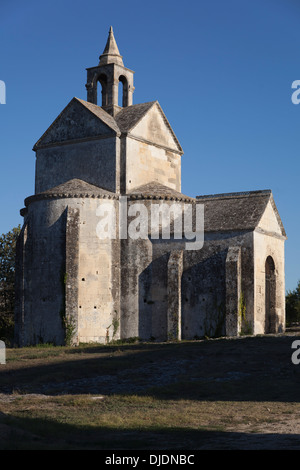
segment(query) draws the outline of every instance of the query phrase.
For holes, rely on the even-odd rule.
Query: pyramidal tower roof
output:
[[[123,61],[118,48],[114,35],[112,25],[110,28],[108,37],[107,42],[105,48],[103,52],[100,56],[99,58],[100,60],[99,65],[103,65],[111,63],[115,63],[119,65],[124,66]]]

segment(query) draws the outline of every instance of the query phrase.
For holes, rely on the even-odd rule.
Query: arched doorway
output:
[[[265,333],[276,333],[276,281],[275,266],[273,258],[269,255],[266,260],[265,267]]]

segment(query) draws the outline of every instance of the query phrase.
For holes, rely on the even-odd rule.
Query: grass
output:
[[[184,450],[254,448],[299,448],[298,435],[300,410],[298,369],[290,360],[293,337],[282,335],[276,336],[169,343],[143,343],[106,345],[83,345],[77,348],[48,346],[7,350],[7,363],[0,366],[0,450],[57,450],[180,449]]]

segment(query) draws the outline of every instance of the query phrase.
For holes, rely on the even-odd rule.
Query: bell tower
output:
[[[109,34],[105,48],[99,58],[100,60],[98,66],[87,68],[87,82],[86,86],[87,92],[87,101],[100,106],[108,113],[114,116],[123,108],[132,105],[132,96],[134,91],[133,80],[134,72],[124,66],[123,60],[114,37],[113,28],[110,26]],[[121,103],[119,105],[119,85],[120,81],[122,85],[123,95]],[[102,99],[100,103],[97,91],[99,82],[102,89]]]

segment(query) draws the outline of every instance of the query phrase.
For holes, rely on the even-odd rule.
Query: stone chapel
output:
[[[20,346],[42,343],[64,344],[99,343],[136,337],[146,341],[187,340],[210,337],[283,332],[285,328],[285,291],[284,248],[286,234],[270,190],[251,191],[190,197],[181,193],[181,161],[183,150],[158,101],[133,104],[134,72],[125,66],[111,29],[98,65],[87,69],[87,101],[74,97],[66,106],[34,146],[36,156],[35,193],[27,198],[21,212],[24,222],[17,245],[16,274],[15,341]],[[191,206],[194,210],[201,205],[204,211],[204,238],[202,246],[197,249],[186,249],[186,240],[174,237],[175,218],[169,239],[163,239],[148,232],[144,238],[122,237],[118,228],[115,237],[99,237],[99,207],[111,208],[113,214],[120,215],[121,199],[129,223],[137,203],[146,208],[162,204],[170,208],[174,203]],[[122,101],[118,95],[122,90]]]

